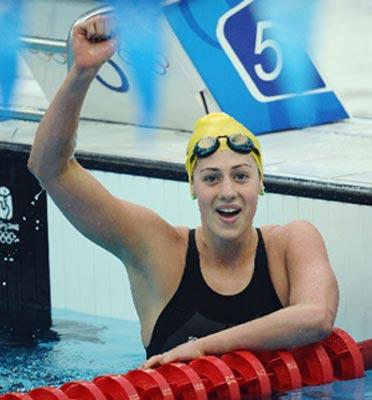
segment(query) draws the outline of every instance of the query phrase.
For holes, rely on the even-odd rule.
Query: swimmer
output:
[[[202,223],[194,230],[184,227],[172,226],[151,210],[113,196],[74,158],[74,152],[80,112],[86,94],[100,67],[113,55],[117,48],[117,40],[113,34],[108,17],[96,17],[75,27],[74,34],[75,63],[38,127],[28,164],[29,168],[64,214],[81,233],[119,258],[125,266],[129,277],[133,299],[140,320],[142,341],[147,353],[146,367],[154,367],[173,361],[186,361],[205,355],[216,355],[240,349],[248,349],[253,351],[295,347],[318,341],[331,334],[336,315],[338,302],[338,288],[321,235],[313,225],[305,221],[294,221],[285,225],[267,225],[256,228],[253,223],[259,196],[264,190],[262,156],[259,140],[246,128],[226,113],[209,114],[197,121],[187,148],[186,165],[192,195],[198,203]]]

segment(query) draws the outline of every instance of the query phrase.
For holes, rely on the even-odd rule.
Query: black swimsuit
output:
[[[155,325],[150,343],[146,349],[147,358],[168,350],[182,343],[217,332],[232,326],[244,323],[273,312],[283,307],[274,289],[268,269],[268,262],[264,243],[261,232],[257,228],[258,238],[258,243],[255,256],[254,271],[251,281],[244,290],[237,294],[225,296],[217,293],[208,286],[201,273],[199,255],[195,241],[195,230],[190,230],[185,269],[181,282],[176,292],[160,314]]]

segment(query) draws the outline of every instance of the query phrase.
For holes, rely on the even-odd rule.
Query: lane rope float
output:
[[[267,397],[274,393],[286,392],[310,385],[320,385],[339,380],[349,380],[363,377],[366,370],[372,369],[372,339],[357,343],[348,333],[339,328],[335,328],[329,337],[317,343],[288,350],[280,350],[260,352],[252,352],[245,350],[236,351],[219,356],[204,356],[187,363],[176,362],[164,365],[156,369],[141,369],[133,370],[121,375],[105,375],[94,378],[92,382],[86,381],[69,382],[59,387],[43,387],[34,389],[27,393],[11,393],[0,395],[0,400],[223,400],[234,400]]]

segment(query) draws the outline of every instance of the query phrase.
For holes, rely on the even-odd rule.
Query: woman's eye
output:
[[[234,178],[238,182],[246,182],[249,178],[248,174],[244,173],[237,173]]]
[[[203,177],[203,181],[209,184],[212,184],[217,182],[218,180],[218,176],[216,175],[207,175]]]

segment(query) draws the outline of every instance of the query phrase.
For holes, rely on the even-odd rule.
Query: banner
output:
[[[223,0],[214,1],[206,0],[184,0],[165,7],[164,12],[177,37],[221,109],[237,118],[256,134],[327,123],[349,117],[334,93],[327,85],[305,48],[294,49],[287,43],[278,41],[275,31],[280,20],[276,21],[269,15],[265,17],[260,6],[265,0],[245,1]],[[301,82],[292,72],[296,62],[307,78]],[[302,17],[306,19],[306,13],[301,13]]]

